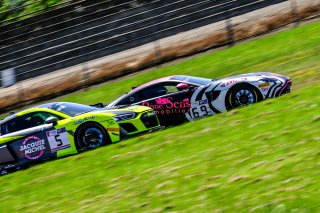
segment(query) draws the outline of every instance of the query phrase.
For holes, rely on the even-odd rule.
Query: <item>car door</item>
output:
[[[7,154],[12,152],[12,156],[7,156],[7,159],[0,159],[3,161],[0,164],[10,163],[13,158],[15,162],[23,163],[49,158],[55,157],[55,153],[51,150],[47,135],[45,134],[49,131],[54,129],[52,124],[45,124],[46,118],[53,116],[57,116],[47,112],[32,112],[21,116],[16,117],[6,122],[1,125],[1,131],[3,135],[1,137],[2,140],[7,139],[9,141],[1,146],[2,148],[2,152]]]
[[[141,90],[138,95],[144,99],[134,104],[151,107],[155,112],[157,114],[160,121],[160,124],[166,126],[179,124],[186,121],[186,117],[185,114],[189,111],[190,107],[190,99],[193,91],[190,87],[183,90],[179,91],[176,86],[180,83],[178,82],[163,82],[148,87]]]

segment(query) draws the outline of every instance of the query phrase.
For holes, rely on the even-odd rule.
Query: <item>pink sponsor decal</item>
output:
[[[183,101],[173,101],[173,98],[171,97],[165,97],[161,98],[157,98],[155,101],[155,104],[152,104],[148,102],[142,102],[142,105],[145,106],[152,107],[150,108],[154,109],[156,114],[172,114],[185,113],[189,110],[190,106],[190,99],[188,98],[183,99]]]
[[[246,81],[249,79],[245,78],[241,78],[239,81],[239,79],[229,80],[228,82],[224,83],[221,84],[221,87],[226,87],[236,83],[240,81],[241,80],[242,81]]]
[[[20,147],[20,151],[24,153],[25,157],[26,157],[31,160],[35,160],[40,158],[43,154],[45,149],[45,140],[43,139],[41,139],[35,136],[31,136],[25,139]]]

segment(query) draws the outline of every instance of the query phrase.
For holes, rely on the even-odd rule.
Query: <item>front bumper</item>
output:
[[[119,121],[121,139],[122,138],[127,137],[127,136],[134,135],[139,133],[153,130],[161,127],[157,116],[154,112],[153,110],[149,110],[140,113],[133,119],[127,120],[120,122]]]
[[[292,80],[288,79],[279,91],[278,97],[279,96],[280,96],[284,94],[287,94],[291,92]]]

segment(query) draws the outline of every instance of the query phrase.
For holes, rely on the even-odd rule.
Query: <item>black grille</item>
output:
[[[286,94],[291,92],[291,87],[292,83],[293,82],[289,81],[287,87],[286,86],[285,90],[283,94]]]
[[[129,133],[137,131],[137,129],[133,124],[129,123],[121,123],[119,124],[121,128],[122,128],[127,132]]]
[[[141,120],[145,126],[146,128],[150,128],[158,126],[158,121],[156,115],[152,112],[145,112],[147,113],[143,113],[140,119],[141,119]]]

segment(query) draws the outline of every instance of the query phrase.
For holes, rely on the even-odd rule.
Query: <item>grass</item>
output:
[[[319,23],[314,23],[299,28],[240,45],[217,53],[209,54],[171,66],[148,72],[93,88],[86,92],[72,95],[60,99],[86,103],[110,101],[133,85],[142,83],[155,78],[176,73],[202,76],[219,77],[251,71],[260,71],[267,70],[292,76],[295,86],[291,94],[259,103],[249,107],[238,109],[194,122],[137,137],[92,151],[34,166],[26,170],[0,177],[0,212],[130,212],[295,212],[318,212],[320,208],[318,200],[320,196],[319,186],[320,178],[320,136],[319,132],[320,122],[320,69],[319,64],[320,54]]]
[[[39,14],[43,12],[42,10],[47,9],[50,7],[57,5],[63,2],[63,0],[44,0],[38,1],[24,0],[16,1],[8,0],[1,0],[0,3],[0,21],[4,23],[1,24],[8,24],[15,21],[20,20],[26,19]]]

